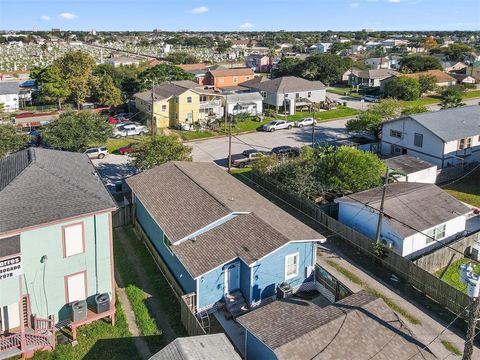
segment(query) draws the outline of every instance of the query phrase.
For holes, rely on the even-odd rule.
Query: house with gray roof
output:
[[[435,184],[437,177],[437,166],[419,158],[408,155],[405,154],[386,159],[385,161],[389,169],[396,172],[395,177],[396,181],[398,181],[428,183]]]
[[[472,209],[435,185],[425,183],[398,182],[387,185],[384,206],[384,216],[381,229],[381,239],[384,244],[400,255],[410,258],[436,249],[459,238],[467,228],[467,215],[471,213]],[[382,196],[382,186],[336,199],[335,202],[339,204],[339,221],[365,235],[374,241],[378,222],[378,217]]]
[[[302,78],[291,76],[286,76],[270,80],[254,79],[241,83],[241,86],[260,93],[263,97],[264,105],[275,109],[278,111],[286,112],[291,115],[295,113],[297,109],[308,108],[313,104],[317,104],[325,101],[326,97],[326,87],[321,81],[310,81]]]
[[[399,75],[397,71],[390,69],[378,68],[380,69],[371,69],[363,70],[353,69],[348,78],[348,84],[355,87],[370,88],[378,88],[381,90],[383,90],[384,85],[389,81]]]
[[[431,112],[416,114],[387,121],[382,124],[381,152],[385,155],[398,155],[407,154],[421,159],[436,165],[441,169],[457,165],[461,166],[475,162],[480,161],[480,105],[471,105]]]
[[[431,360],[436,359],[425,345],[413,337],[406,324],[387,306],[383,300],[361,291],[328,306],[321,306],[315,302],[291,297],[270,303],[254,311],[241,316],[237,320],[246,330],[245,351],[247,360],[254,359],[272,360],[353,359],[364,359]]]
[[[226,94],[225,97],[227,106],[227,110],[228,114],[238,115],[239,114],[246,114],[254,116],[261,115],[263,111],[263,96],[258,92],[240,92],[233,94]]]
[[[132,190],[136,222],[144,231],[182,289],[194,299],[194,312],[213,310],[224,304],[233,317],[276,296],[277,286],[286,281],[294,291],[316,287],[314,275],[316,243],[325,240],[323,236],[310,228],[275,205],[213,163],[183,162],[170,162],[143,172],[127,179],[127,183]]]
[[[69,326],[74,337],[76,327],[104,317],[115,317],[115,300],[112,247],[112,211],[116,210],[116,205],[87,156],[83,154],[37,148],[29,148],[0,159],[0,255],[0,358],[6,358],[24,353],[29,354],[36,350],[52,350],[55,346],[55,327]],[[96,296],[102,294],[106,303],[102,311],[87,311],[87,306],[94,306]],[[84,310],[81,315],[74,317],[72,305],[78,302]],[[39,323],[46,324],[45,332],[41,335],[37,333]],[[18,340],[26,334],[30,334],[23,343]]]
[[[0,81],[0,103],[3,104],[3,112],[13,112],[19,110],[19,97],[20,89],[18,81]]]

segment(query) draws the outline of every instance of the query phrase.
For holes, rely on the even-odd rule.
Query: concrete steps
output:
[[[233,319],[249,311],[249,308],[242,293],[238,290],[224,296],[225,306],[228,313]]]

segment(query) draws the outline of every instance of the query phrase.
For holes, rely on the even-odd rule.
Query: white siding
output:
[[[437,166],[434,166],[427,169],[422,170],[412,173],[411,173],[406,176],[402,176],[397,178],[398,181],[403,182],[409,182],[426,183],[435,184],[437,175]]]

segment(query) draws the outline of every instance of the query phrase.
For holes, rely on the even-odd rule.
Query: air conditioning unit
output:
[[[390,240],[384,239],[382,239],[382,242],[384,246],[390,249],[392,249],[394,247],[394,243]]]
[[[72,306],[72,318],[73,322],[75,322],[82,321],[87,319],[87,311],[88,309],[86,300],[79,300],[81,301],[76,301],[72,303],[71,308]]]
[[[293,290],[291,286],[288,283],[284,282],[277,286],[277,298],[279,299],[283,299],[288,297],[292,295],[293,294]]]
[[[108,293],[102,293],[104,294],[99,294],[95,296],[95,305],[96,313],[98,314],[106,312],[110,310],[110,298]]]
[[[476,243],[472,245],[470,249],[470,257],[475,260],[480,261],[480,244]]]

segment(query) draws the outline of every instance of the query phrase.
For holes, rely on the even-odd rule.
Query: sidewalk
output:
[[[443,321],[435,313],[420,308],[401,295],[397,290],[392,288],[378,279],[376,279],[374,275],[359,267],[352,265],[332,244],[328,244],[326,251],[319,249],[317,256],[317,263],[323,267],[335,277],[354,292],[358,292],[366,287],[370,288],[381,293],[406,310],[422,323],[418,325],[413,324],[400,314],[396,313],[407,325],[413,333],[415,337],[425,345],[429,344],[435,337],[443,331],[448,324]],[[463,352],[464,342],[463,338],[459,336],[448,329],[427,347],[440,359],[461,359],[461,357],[452,354],[445,348],[441,342],[443,340],[449,341]],[[327,261],[332,262],[349,271],[357,276],[362,281],[363,285],[360,285],[351,280],[334,267],[330,265]],[[480,350],[475,347],[473,359],[480,358]]]

